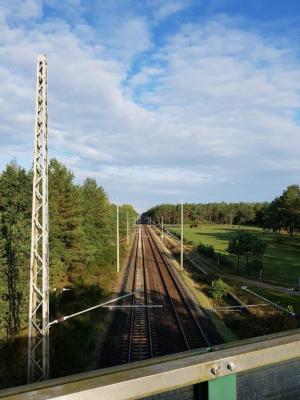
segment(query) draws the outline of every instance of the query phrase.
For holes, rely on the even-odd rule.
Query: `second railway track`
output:
[[[144,231],[146,231],[150,249],[155,260],[155,267],[157,268],[164,290],[160,292],[164,293],[163,299],[164,303],[164,311],[161,317],[161,323],[163,323],[166,318],[170,319],[170,328],[169,336],[173,331],[176,336],[173,343],[175,351],[182,351],[202,347],[206,347],[210,346],[209,340],[192,308],[191,301],[189,302],[182,286],[183,285],[177,278],[173,269],[165,258],[151,229],[147,225]]]

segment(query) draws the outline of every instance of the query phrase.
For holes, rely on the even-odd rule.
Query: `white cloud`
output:
[[[297,159],[292,159],[290,160],[285,158],[285,160],[281,156],[280,158],[271,160],[266,160],[265,165],[266,163],[266,167],[272,170],[283,172],[282,171],[294,172],[299,173],[300,169],[300,161]]]
[[[175,184],[179,184],[185,179],[188,184],[192,185],[209,181],[213,177],[207,173],[201,172],[200,167],[198,171],[194,169],[176,168],[163,168],[153,167],[146,165],[133,165],[131,166],[109,166],[101,168],[101,171],[96,173],[96,176],[102,180],[108,180],[117,178],[127,183],[134,184],[142,184],[146,183],[151,185],[154,184],[159,184],[163,186],[167,186]],[[84,170],[82,174],[78,171],[82,177],[86,177],[88,173]],[[93,171],[89,171],[90,175],[94,173]]]
[[[107,54],[125,63],[125,66],[128,67],[134,56],[149,49],[151,45],[151,41],[147,23],[143,17],[133,17],[129,16],[127,17],[122,17],[111,20],[99,34],[98,36],[102,44],[105,45]]]
[[[214,153],[215,145],[220,156],[242,153],[247,154],[247,149],[253,149],[258,141],[261,147],[259,151],[271,147],[288,146],[284,134],[287,130],[291,139],[290,146],[300,145],[299,126],[291,115],[299,108],[300,73],[298,64],[287,62],[291,56],[287,50],[280,50],[270,44],[266,45],[259,35],[245,33],[241,30],[231,29],[219,23],[213,23],[197,29],[189,27],[175,37],[170,39],[169,43],[160,53],[160,58],[168,64],[154,94],[149,92],[159,106],[160,114],[172,116],[178,126],[177,135],[182,135],[182,127],[185,132],[185,137],[195,143],[202,142],[202,151]],[[144,97],[148,95],[146,87]]]
[[[131,78],[129,83],[132,88],[135,88],[141,85],[144,85],[150,82],[156,77],[160,75],[163,71],[161,68],[149,67],[144,67],[141,71],[136,74]]]
[[[41,1],[37,0],[24,0],[21,4],[16,13],[15,16],[16,17],[22,20],[36,19],[42,16],[42,8]]]
[[[143,16],[133,15],[125,19],[119,15],[106,22],[110,27],[105,37],[99,37],[99,29],[83,20],[75,28],[66,19],[46,19],[39,21],[41,11],[28,10],[38,20],[27,25],[18,23],[14,25],[4,22],[0,26],[0,127],[1,164],[14,158],[29,167],[32,159],[35,73],[35,57],[41,52],[48,54],[49,76],[49,139],[50,153],[67,163],[81,180],[88,175],[96,177],[113,198],[138,205],[139,209],[157,202],[187,200],[220,200],[244,194],[250,186],[253,196],[261,189],[260,196],[271,196],[262,181],[263,174],[274,172],[275,158],[280,159],[281,185],[291,180],[290,171],[299,172],[299,166],[295,162],[300,144],[300,128],[295,116],[300,104],[300,64],[291,49],[278,47],[275,39],[265,39],[257,33],[245,30],[225,19],[183,26],[177,34],[169,38],[164,46],[155,48],[147,20]],[[124,85],[133,60],[146,51],[151,52],[151,57],[144,55],[141,68]],[[2,8],[3,18],[11,18],[7,10]],[[119,21],[116,26],[110,21]]]
[[[152,3],[154,7],[156,10],[155,14],[158,21],[164,20],[165,19],[189,7],[190,3],[190,1],[186,0],[153,0]]]
[[[22,0],[24,1],[16,0],[2,0],[0,6],[0,15],[3,19],[8,18],[13,18],[13,20],[18,22],[38,19],[42,17],[42,0]]]

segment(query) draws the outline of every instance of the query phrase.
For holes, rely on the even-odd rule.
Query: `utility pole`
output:
[[[47,60],[45,55],[38,55],[37,61],[36,100],[35,123],[35,131],[33,173],[32,221],[31,238],[30,276],[29,303],[28,342],[28,382],[40,381],[49,378],[49,241],[48,188],[48,129],[47,80]]]
[[[117,270],[118,274],[120,270],[119,259],[119,206],[117,202]]]
[[[126,214],[127,219],[126,223],[127,239],[127,245],[129,245],[129,221],[128,210]]]
[[[183,267],[183,202],[181,202],[181,244],[180,261],[180,268],[181,270],[185,269]]]
[[[163,243],[164,235],[164,225],[163,216],[161,216],[161,237]]]

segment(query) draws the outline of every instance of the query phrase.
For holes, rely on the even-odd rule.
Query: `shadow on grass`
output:
[[[218,240],[228,241],[229,240],[236,234],[240,231],[241,232],[249,232],[254,234],[258,236],[262,239],[267,241],[276,243],[276,236],[269,232],[256,232],[252,230],[247,230],[247,228],[242,228],[240,229],[226,229],[226,231],[222,232],[206,232],[208,233],[202,232],[196,232],[197,235],[207,237],[215,238]]]

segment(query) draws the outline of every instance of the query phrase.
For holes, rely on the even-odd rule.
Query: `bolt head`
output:
[[[235,371],[237,367],[234,361],[230,361],[227,366],[227,368],[231,371]]]
[[[212,374],[216,376],[220,374],[221,370],[221,367],[218,365],[216,365],[212,367],[211,372]]]

